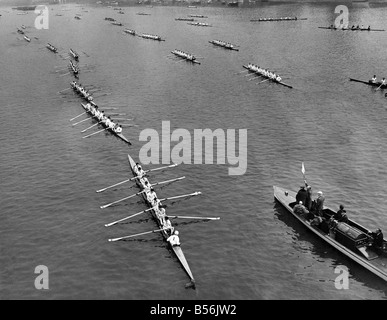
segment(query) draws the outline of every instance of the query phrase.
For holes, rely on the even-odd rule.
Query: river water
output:
[[[343,203],[350,217],[371,229],[379,227],[387,233],[386,212],[387,120],[385,91],[349,81],[350,77],[367,81],[374,73],[380,78],[387,75],[384,57],[387,40],[384,32],[343,32],[319,29],[335,22],[334,4],[261,5],[253,8],[199,7],[127,7],[123,15],[110,8],[72,6],[49,6],[49,30],[34,29],[35,14],[18,15],[9,8],[1,8],[0,50],[1,54],[0,105],[2,114],[0,162],[1,166],[0,299],[220,299],[387,299],[386,283],[315,238],[273,200],[273,184],[297,191],[302,182],[301,163],[305,164],[306,178],[315,191],[322,190],[326,196],[326,204],[334,209]],[[138,192],[128,184],[100,194],[94,191],[131,177],[126,154],[137,160],[146,142],[140,140],[140,133],[147,129],[161,133],[162,121],[168,122],[172,130],[185,129],[193,135],[194,129],[247,129],[247,158],[247,169],[245,175],[229,175],[230,158],[223,159],[225,164],[185,164],[150,176],[151,183],[183,176],[187,178],[157,191],[160,198],[201,191],[203,195],[168,206],[167,212],[172,215],[220,217],[218,221],[175,220],[184,252],[196,280],[197,290],[185,289],[188,277],[159,234],[149,234],[129,241],[107,242],[111,238],[154,230],[156,223],[146,213],[109,229],[104,224],[146,209],[138,197],[102,210],[99,206]],[[68,62],[65,56],[70,47],[80,53],[81,83],[97,90],[94,99],[102,107],[116,107],[133,126],[124,128],[123,134],[132,142],[131,147],[105,131],[84,139],[85,134],[96,132],[96,128],[79,133],[94,123],[91,119],[76,125],[69,120],[82,113],[81,100],[67,89],[72,78],[65,70]],[[349,8],[350,24],[362,24],[379,29],[385,28],[386,8]],[[293,89],[246,76],[242,66],[250,62],[277,71]],[[45,265],[49,271],[49,290],[36,290],[34,267]],[[196,27],[174,18],[202,13],[213,27]],[[335,286],[337,266],[346,266],[349,272],[349,288],[338,290]],[[249,19],[272,16],[294,16],[308,18],[303,21],[258,23]],[[170,53],[173,48],[196,54],[201,64],[193,64],[173,58]],[[167,41],[159,42],[123,34],[125,27],[141,33],[158,34]],[[207,41],[218,38],[239,45],[239,52],[215,47]],[[15,30],[23,24],[32,40],[28,44]],[[56,55],[45,48],[47,41],[57,46],[61,54]],[[114,26],[104,17],[112,17],[123,23],[124,27]],[[145,168],[157,168],[164,164],[148,164]],[[76,14],[81,14],[81,20],[73,19]],[[151,15],[137,15],[141,11]]]

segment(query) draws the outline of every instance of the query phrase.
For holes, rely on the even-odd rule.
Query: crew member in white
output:
[[[176,230],[175,232],[174,230],[174,234],[167,238],[167,241],[173,246],[180,246],[180,241],[178,236],[179,234],[180,233]]]

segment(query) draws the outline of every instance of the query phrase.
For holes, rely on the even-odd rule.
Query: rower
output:
[[[166,224],[166,213],[165,206],[160,203],[162,202],[159,202],[156,208],[156,211],[161,221],[161,223],[164,227]]]
[[[167,231],[170,231],[171,236],[174,232],[174,227],[173,227],[171,222],[169,218],[166,215],[164,222],[165,220],[164,226],[163,224],[163,229]]]
[[[277,76],[276,80],[277,82],[281,82],[281,80],[282,80],[280,76]]]
[[[113,130],[117,133],[121,133],[122,132],[122,128],[121,125],[116,124]]]
[[[147,192],[147,197],[148,201],[152,203],[155,197],[157,198],[157,195],[153,188],[151,187],[148,193]]]
[[[386,85],[386,79],[383,77],[381,84],[381,85],[385,86],[383,85]]]
[[[179,233],[176,229],[173,234],[172,236],[171,234],[171,236],[167,238],[167,240],[171,245],[172,247],[176,246],[180,246],[180,242],[179,237],[178,238]]]
[[[145,176],[146,173],[144,171],[139,163],[136,163],[135,167],[134,165],[134,170],[137,175],[137,177],[141,178]]]
[[[369,32],[371,29],[369,25],[368,30]]]
[[[376,83],[377,80],[376,75],[374,75],[371,80],[372,83]]]

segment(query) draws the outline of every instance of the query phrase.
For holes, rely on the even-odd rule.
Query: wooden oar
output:
[[[268,78],[264,80],[256,84],[260,84],[271,79]]]
[[[147,191],[145,189],[137,193],[121,199],[105,205],[104,205],[99,208],[103,209],[112,205],[123,201],[129,199],[133,197],[141,194]],[[170,183],[181,180],[185,178],[185,176],[165,181],[155,183],[150,185],[152,187],[154,187],[163,184]]]
[[[87,113],[88,112],[84,112],[75,117],[69,120],[70,121],[74,120],[79,117]]]
[[[90,118],[85,118],[87,119],[84,119],[76,123],[72,124],[72,126],[74,126],[85,121],[90,120]]]
[[[172,164],[172,165],[161,167],[153,169],[145,170],[144,172],[146,173],[160,170],[174,167],[178,166],[178,164]]]
[[[150,231],[137,234],[126,236],[118,238],[111,239],[107,240],[110,242],[118,241],[120,240],[129,238],[138,236],[152,233],[164,231],[166,229],[158,229],[156,230]]]
[[[135,196],[139,195],[145,192],[146,191],[145,189],[137,193],[124,198],[118,200],[108,204],[100,206],[101,209],[103,209],[115,204],[131,198]]]
[[[194,192],[194,193],[182,195],[181,196],[177,196],[171,197],[160,199],[161,203],[163,201],[172,200],[185,197],[200,195],[202,193],[200,192]]]
[[[56,92],[58,93],[61,93],[68,90],[71,90],[73,88],[68,88],[61,91]]]
[[[138,178],[137,176],[129,179],[127,179],[125,180],[117,183],[115,184],[104,188],[96,191],[98,193],[102,192],[113,187],[120,185],[127,182],[132,181]]]
[[[120,185],[127,182],[132,181],[139,178],[137,175],[136,177],[135,177],[122,181],[110,186],[104,188],[96,191],[97,193],[102,192],[113,187]],[[175,167],[179,164],[168,165],[170,166],[161,167],[144,171],[146,173],[150,172],[164,169],[169,168]]]
[[[383,86],[383,83],[381,83],[381,85],[374,91],[376,91]]]
[[[221,218],[219,217],[212,218],[210,217],[198,217],[182,216],[169,216],[169,215],[166,217],[171,218],[176,218],[189,219],[210,220],[218,220]]]
[[[81,131],[81,133],[83,133],[93,127],[96,126],[102,122],[96,122],[98,123],[94,124],[91,126]]]
[[[105,223],[105,227],[109,227],[118,223],[126,220],[141,214],[149,211],[155,208],[156,207],[153,207],[142,211],[126,217],[116,221],[106,224]]]
[[[106,128],[101,130],[86,136],[81,137],[83,138],[86,138],[96,134],[104,131],[108,129],[109,128]]]
[[[259,75],[256,76],[248,80],[249,81],[255,80],[256,79],[260,77]]]

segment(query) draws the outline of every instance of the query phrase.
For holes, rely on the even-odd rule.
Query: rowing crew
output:
[[[165,207],[158,198],[156,193],[146,177],[146,172],[144,171],[139,163],[135,163],[137,164],[133,168],[137,178],[142,185],[148,202],[152,205],[152,209],[153,209],[161,224],[163,229],[169,234],[167,241],[171,243],[172,246],[179,246],[180,244],[178,235],[179,233],[176,229],[175,231],[170,220],[166,215]]]
[[[75,64],[70,60],[70,66],[74,74],[77,75],[79,72],[79,70]]]
[[[370,81],[373,83],[377,83],[377,79],[375,74],[371,79]],[[380,84],[382,85],[386,85],[387,81],[384,77],[383,78]]]
[[[157,35],[145,34],[140,35],[144,38],[150,39],[157,40],[161,41],[162,40],[160,36]]]
[[[213,40],[213,42],[219,45],[223,46],[227,48],[234,48],[234,45],[228,42],[226,42],[219,40]]]
[[[262,18],[258,20],[260,21],[274,21],[289,20],[297,20],[297,17],[283,17],[279,18]]]
[[[117,133],[121,133],[122,129],[121,125],[119,125],[113,122],[110,117],[105,115],[103,110],[101,111],[99,110],[97,105],[92,105],[91,103],[87,103],[85,106],[86,110],[92,114],[92,116],[96,118],[102,123],[109,129]]]
[[[259,74],[272,80],[274,80],[278,82],[281,82],[281,77],[274,72],[272,72],[263,68],[260,68],[260,67],[250,63],[249,62],[248,67],[249,69]]]
[[[49,43],[46,45],[47,48],[56,53],[58,51],[56,47]]]
[[[90,93],[86,90],[79,84],[79,85],[75,82],[77,81],[73,81],[71,84],[72,87],[88,101],[90,102],[94,99],[93,98]]]
[[[195,59],[196,61],[196,57],[194,55],[186,53],[180,50],[175,49],[172,53],[173,53],[188,60],[194,61]]]

